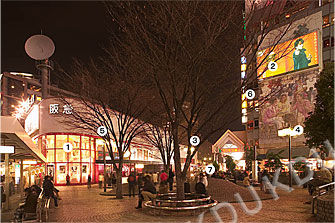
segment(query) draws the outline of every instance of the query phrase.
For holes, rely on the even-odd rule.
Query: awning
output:
[[[1,143],[2,146],[14,146],[15,149],[13,154],[9,154],[9,159],[35,159],[39,161],[46,162],[45,156],[39,151],[38,147],[34,144],[32,140],[26,132],[19,122],[15,117],[7,116],[0,116],[0,127],[1,135],[0,133]]]
[[[302,157],[309,158],[309,154],[310,150],[308,147],[292,147],[291,150],[291,155],[292,159],[298,157]],[[279,151],[284,150],[284,152],[279,155],[284,159],[288,159],[289,148],[283,148],[281,149],[269,149],[268,152],[278,153]]]

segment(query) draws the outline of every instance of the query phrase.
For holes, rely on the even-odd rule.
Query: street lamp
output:
[[[293,128],[289,128],[278,130],[278,136],[284,137],[285,136],[289,136],[289,158],[289,187],[292,187],[292,173],[291,156],[291,137],[293,136],[297,136],[302,134],[303,132],[303,127],[299,125],[298,125]]]

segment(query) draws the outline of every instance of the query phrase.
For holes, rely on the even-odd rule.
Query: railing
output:
[[[331,191],[331,189],[335,189],[331,187],[335,185],[335,182],[331,182],[333,183],[329,183],[318,187],[317,190],[318,194],[314,196],[313,195],[312,204],[312,214],[314,214],[315,204],[316,197],[317,199],[318,197],[323,195]],[[321,192],[321,189],[325,189],[327,190],[322,192]],[[326,189],[330,188],[330,190],[328,190]]]

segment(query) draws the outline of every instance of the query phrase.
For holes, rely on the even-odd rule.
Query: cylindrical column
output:
[[[292,187],[292,172],[291,157],[291,135],[289,135],[289,187]]]
[[[2,111],[2,116],[9,115],[8,112],[8,97],[7,99],[8,91],[8,78],[3,75],[1,79],[1,90],[3,95],[2,95],[1,99],[3,102],[2,109],[1,113]]]
[[[31,165],[29,164],[28,170],[28,174],[29,180],[28,179],[29,185],[30,188],[31,186]]]
[[[107,179],[106,174],[106,145],[104,145],[103,148],[103,154],[104,168],[104,192],[106,192],[106,177]]]
[[[5,210],[8,210],[9,208],[9,187],[10,177],[9,173],[10,175],[9,168],[9,155],[7,152],[5,155],[5,191],[6,199],[4,207]]]
[[[21,159],[20,166],[20,191],[22,194],[24,190],[24,186],[23,171],[23,159]]]
[[[48,77],[49,73],[48,69],[50,69],[45,65],[43,66],[41,66],[41,73],[42,77],[41,75],[42,85],[42,98],[44,99],[48,97]],[[44,63],[47,63],[45,60]]]

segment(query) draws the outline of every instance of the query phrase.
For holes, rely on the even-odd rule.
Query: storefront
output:
[[[53,176],[55,185],[66,185],[67,174],[69,176],[71,185],[86,184],[89,175],[91,175],[92,183],[98,182],[98,176],[104,172],[104,166],[103,162],[104,156],[104,142],[98,136],[94,135],[90,131],[82,129],[72,128],[66,124],[64,116],[71,115],[71,110],[57,98],[50,98],[42,100],[40,104],[34,106],[28,116],[25,124],[27,133],[33,138],[34,142],[38,144],[39,151],[46,157],[45,170],[45,174]],[[152,147],[146,144],[139,139],[134,139],[129,152],[127,151],[124,155],[125,160],[122,172],[125,179],[131,172],[141,172],[146,164],[156,164],[160,163],[158,151],[153,151]],[[110,174],[113,172],[113,168],[109,152],[105,149],[106,164],[106,172]],[[73,148],[70,152],[65,152],[63,148],[65,143],[70,143]],[[118,159],[118,154],[114,143],[113,148],[114,158]]]

